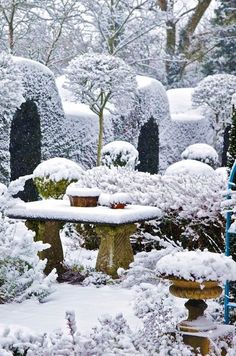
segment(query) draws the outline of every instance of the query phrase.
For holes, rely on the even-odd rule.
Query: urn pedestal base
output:
[[[232,341],[235,334],[234,330],[234,326],[226,325],[216,325],[215,329],[205,332],[191,333],[183,332],[179,333],[182,335],[184,343],[192,347],[196,355],[199,355],[199,349],[201,355],[205,356],[210,354],[214,355],[218,355],[225,356],[227,353],[225,346],[226,344],[228,347],[232,346]]]

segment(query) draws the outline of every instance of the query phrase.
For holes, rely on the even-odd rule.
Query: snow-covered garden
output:
[[[236,355],[235,315],[236,301],[236,251],[233,239],[236,229],[236,75],[232,50],[235,46],[235,2],[230,0],[45,0],[0,0],[0,289],[0,356],[93,356],[132,355],[147,356]]]

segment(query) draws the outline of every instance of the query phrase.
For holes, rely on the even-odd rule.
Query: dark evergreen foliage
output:
[[[153,174],[158,173],[159,159],[159,132],[158,125],[152,117],[149,121],[142,126],[138,142],[138,148],[140,164],[137,167],[139,171],[146,172]]]
[[[36,104],[32,100],[28,100],[22,104],[20,109],[17,110],[12,121],[10,139],[10,158],[11,180],[14,180],[21,176],[31,174],[41,160],[41,137],[40,120]],[[32,181],[31,180],[26,183],[24,191],[19,193],[19,197],[25,201],[37,200],[38,196]]]
[[[233,105],[233,113],[232,120],[231,129],[229,133],[229,147],[227,157],[227,166],[231,169],[235,160],[236,160],[236,109]]]
[[[217,2],[218,6],[215,10],[215,15],[211,22],[212,26],[213,33],[212,40],[210,44],[211,46],[215,46],[213,50],[209,52],[209,54],[206,58],[203,64],[203,70],[204,75],[208,75],[221,73],[236,74],[235,47],[236,49],[236,0],[218,0]]]

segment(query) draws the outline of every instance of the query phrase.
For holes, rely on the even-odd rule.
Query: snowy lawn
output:
[[[78,329],[81,332],[85,333],[89,331],[98,323],[98,319],[101,315],[108,314],[114,316],[119,313],[123,313],[131,328],[135,330],[142,324],[140,319],[135,316],[132,306],[132,302],[134,291],[116,286],[106,286],[98,288],[91,286],[70,285],[65,283],[56,285],[56,291],[48,297],[45,303],[40,303],[36,300],[27,300],[21,303],[15,303],[0,305],[0,311],[1,317],[0,330],[7,326],[17,328],[25,327],[38,333],[50,332],[59,328],[67,331],[67,325],[65,319],[65,312],[72,309],[75,313]]]

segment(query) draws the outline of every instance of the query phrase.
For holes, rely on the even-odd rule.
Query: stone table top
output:
[[[33,202],[23,203],[19,203],[6,211],[6,215],[10,218],[16,219],[48,221],[49,220],[62,221],[80,223],[100,224],[119,225],[155,219],[161,217],[161,210],[155,207],[138,205],[128,205],[123,209],[112,209],[108,207],[101,206],[93,207],[72,207],[68,200],[61,200],[49,199]]]

